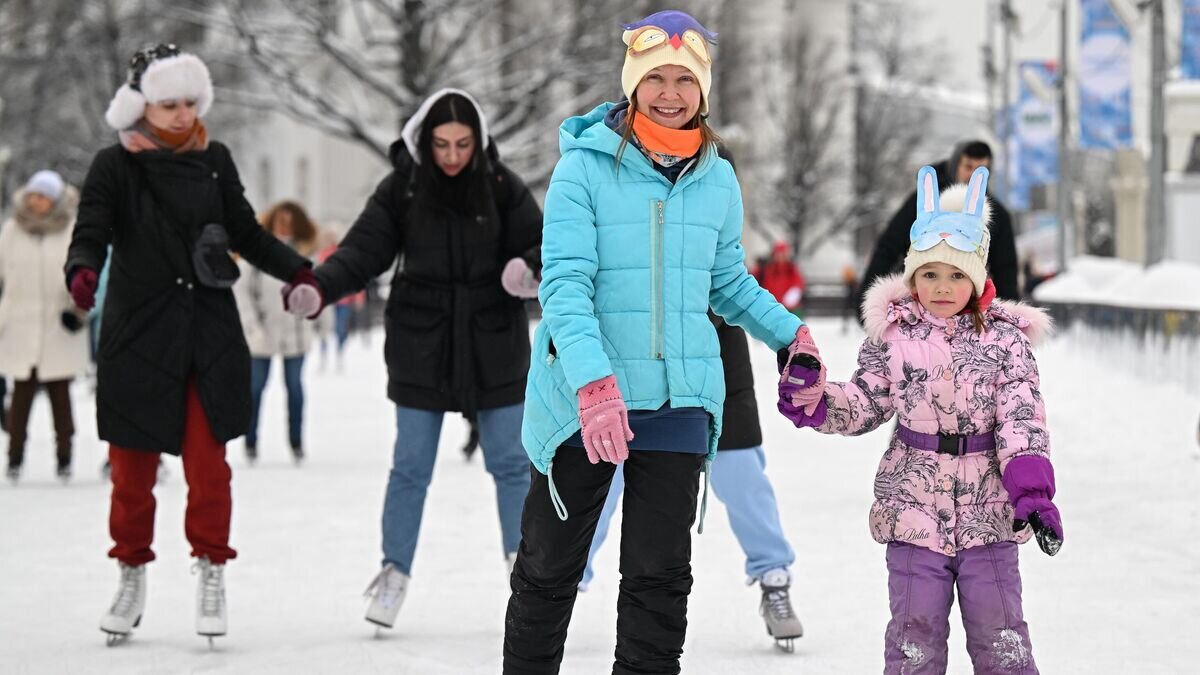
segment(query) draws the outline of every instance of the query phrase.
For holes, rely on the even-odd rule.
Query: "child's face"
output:
[[[955,316],[963,310],[968,302],[974,289],[973,284],[969,277],[958,268],[941,262],[932,262],[924,265],[917,269],[913,276],[914,289],[922,306],[933,315],[943,319]]]

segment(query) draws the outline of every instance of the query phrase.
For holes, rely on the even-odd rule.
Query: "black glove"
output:
[[[1039,512],[1035,511],[1029,514],[1029,524],[1032,528],[1038,544],[1042,551],[1050,556],[1056,555],[1064,542],[1055,534],[1053,530],[1045,525],[1042,520]],[[1026,521],[1015,519],[1013,525],[1014,532],[1019,532],[1027,525]]]
[[[70,310],[64,310],[60,316],[60,323],[68,332],[75,333],[83,328],[83,321],[76,313]]]

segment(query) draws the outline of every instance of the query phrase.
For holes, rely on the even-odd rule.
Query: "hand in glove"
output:
[[[803,407],[806,415],[815,416],[818,405],[823,399],[826,370],[820,359],[820,353],[813,341],[807,326],[801,326],[786,353],[780,353],[780,363],[781,375],[778,388],[781,401],[786,399],[792,406]],[[801,375],[813,371],[817,374],[815,380]],[[802,366],[802,370],[792,371],[792,365]]]
[[[63,310],[60,315],[60,323],[69,333],[75,333],[82,329],[83,322],[78,313],[72,310]]]
[[[503,289],[511,296],[522,299],[528,299],[537,298],[539,281],[523,258],[517,257],[508,261],[501,274],[501,281]]]
[[[628,458],[628,444],[634,437],[628,422],[628,411],[614,376],[610,375],[585,386],[577,392],[579,403],[579,416],[581,424],[581,436],[590,462],[595,465],[601,460],[616,464]]]
[[[780,394],[777,406],[779,411],[793,423],[797,428],[812,427],[817,427],[824,423],[827,416],[827,404],[823,396],[824,384],[820,377],[819,363],[813,357],[806,355],[800,355],[795,363],[787,368],[785,375],[788,381],[786,386],[793,387],[804,387],[803,383],[811,383],[807,386],[814,388],[821,384],[819,391],[823,394],[817,403],[811,406],[796,405],[792,401],[792,396],[784,394],[784,384],[780,384]],[[817,367],[809,367],[799,363],[805,360],[811,360]]]
[[[1054,556],[1061,547],[1064,539],[1060,513],[1052,502],[1055,492],[1055,484],[1052,465],[1047,457],[1039,455],[1024,455],[1011,459],[1003,472],[1002,481],[1014,509],[1014,531],[1021,531],[1027,524],[1032,527],[1040,548],[1049,555]]]
[[[282,288],[283,301],[285,310],[294,315],[310,319],[314,319],[318,316],[325,305],[323,293],[311,269],[307,267],[301,267],[293,276],[290,282]]]
[[[68,280],[69,290],[75,305],[80,309],[86,311],[91,309],[95,304],[95,296],[98,286],[98,276],[95,271],[87,267],[77,266],[71,273]]]

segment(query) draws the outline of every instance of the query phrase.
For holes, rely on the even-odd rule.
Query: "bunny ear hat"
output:
[[[951,186],[943,194],[939,191],[937,174],[932,166],[923,166],[917,174],[917,213],[910,231],[910,247],[905,259],[903,281],[910,286],[916,270],[929,262],[941,262],[961,269],[971,280],[977,296],[982,296],[987,276],[986,263],[990,245],[990,223],[991,209],[985,194],[989,173],[986,167],[977,168],[968,183]]]

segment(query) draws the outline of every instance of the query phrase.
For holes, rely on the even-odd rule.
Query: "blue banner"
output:
[[[1030,210],[1030,192],[1033,187],[1057,182],[1058,173],[1058,112],[1056,90],[1058,76],[1055,62],[1025,61],[1018,64],[1019,86],[1018,97],[1012,112],[1012,132],[1009,151],[1009,190],[1006,201],[1014,210]]]
[[[1130,38],[1129,32],[1106,0],[1081,0],[1081,39],[1078,64],[1080,144],[1081,149],[1113,149],[1132,146]]]
[[[1181,70],[1183,78],[1192,79],[1200,79],[1200,0],[1182,0],[1181,61]]]

